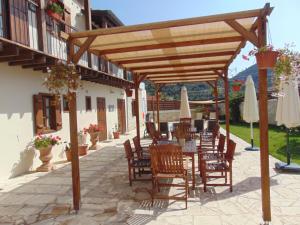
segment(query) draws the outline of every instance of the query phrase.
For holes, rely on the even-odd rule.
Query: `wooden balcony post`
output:
[[[259,111],[260,143],[260,149],[261,171],[261,181],[262,197],[262,201],[263,221],[271,221],[271,216],[270,195],[270,184],[269,165],[269,161],[268,138],[268,101],[267,90],[268,86],[267,81],[267,69],[259,69]],[[265,46],[267,42],[266,25],[267,20],[265,16],[259,18],[258,23],[258,40],[259,44],[258,48]]]
[[[73,93],[69,93],[71,97],[69,101],[69,111],[70,131],[71,153],[72,157],[71,161],[72,171],[72,178],[73,198],[73,202],[74,210],[78,211],[80,208],[81,195],[80,192],[80,173],[79,164],[78,147],[77,130],[78,132],[77,123],[77,107],[76,96],[76,92],[71,92]],[[70,41],[68,42],[70,51],[68,59],[68,63],[70,63],[70,60],[74,54],[74,45]],[[74,62],[75,64],[78,62]]]
[[[154,101],[155,103],[154,98],[154,94],[152,97],[152,111],[153,121],[155,124],[156,119],[155,121],[155,112]]]
[[[226,140],[227,146],[229,146],[230,134],[230,118],[229,101],[229,91],[228,74],[228,68],[226,68],[224,72],[224,79],[225,95],[225,109],[226,125]]]
[[[46,4],[46,0],[40,0],[40,7],[37,14],[38,18],[37,17],[38,35],[38,41],[39,49],[44,52],[48,52],[47,41],[47,33],[46,16],[45,10]]]
[[[91,7],[90,0],[84,0],[84,4],[85,20],[86,30],[92,30],[92,26],[91,13]],[[91,67],[92,67],[92,60],[91,55],[92,54],[88,53],[88,66]]]
[[[140,120],[139,115],[140,117],[139,110],[139,86],[140,84],[137,74],[134,74],[134,75],[133,79],[134,77],[135,91],[135,106],[136,122],[136,131],[139,142],[140,140]]]

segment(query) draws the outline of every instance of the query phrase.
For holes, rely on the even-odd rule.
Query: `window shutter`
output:
[[[43,133],[44,129],[43,112],[43,103],[42,96],[40,95],[34,95],[33,98],[34,113],[35,129],[36,134],[39,134]]]
[[[62,123],[61,106],[61,101],[59,97],[53,97],[54,102],[55,122],[55,130],[58,130],[62,129]]]

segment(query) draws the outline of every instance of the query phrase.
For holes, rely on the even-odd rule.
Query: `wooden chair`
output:
[[[135,146],[135,152],[137,155],[138,159],[150,159],[150,155],[149,148],[147,147],[143,147],[140,145],[140,141],[139,141],[137,136],[133,138],[134,148]]]
[[[214,131],[216,124],[217,126],[217,121],[215,120],[208,120],[207,125],[207,126],[206,132],[213,132],[213,129]]]
[[[196,132],[191,132],[191,125],[187,123],[179,123],[175,131],[174,130],[174,135],[177,139],[178,141],[183,135],[185,139],[188,140],[194,139],[195,133]]]
[[[223,158],[224,154],[225,142],[226,138],[225,135],[221,134],[220,135],[220,136],[217,148],[202,148],[198,149],[198,168],[200,171],[201,159],[208,160],[212,160],[216,159]]]
[[[169,129],[168,122],[160,122],[160,133],[161,135],[165,135],[166,138],[169,139]]]
[[[213,129],[212,132],[208,132],[200,133],[200,144],[199,148],[205,148],[210,147],[215,148],[216,139],[217,139],[219,133],[220,125],[218,124],[216,124]]]
[[[127,140],[123,143],[124,147],[126,156],[128,163],[128,173],[129,183],[131,187],[132,185],[132,181],[140,181],[151,180],[151,177],[150,179],[136,178],[136,174],[138,173],[140,177],[142,173],[150,173],[151,168],[151,164],[149,159],[139,159],[139,158],[134,156],[134,152],[133,152],[131,147],[130,140]],[[136,168],[139,171],[137,172],[136,173]]]
[[[229,186],[230,188],[230,192],[232,192],[232,163],[236,146],[236,144],[234,141],[230,140],[227,149],[226,154],[225,152],[224,157],[217,159],[217,161],[213,162],[206,160],[203,157],[201,160],[201,170],[202,180],[204,185],[204,189],[205,193],[207,190],[207,186]],[[224,183],[208,183],[210,178],[214,178],[215,181],[218,178],[226,179]],[[220,175],[215,175],[216,173],[220,173]],[[228,180],[228,174],[229,176],[229,183]]]
[[[177,145],[168,144],[166,145],[152,145],[150,148],[151,161],[152,177],[153,190],[152,199],[152,206],[153,204],[154,198],[159,199],[167,199],[180,200],[184,200],[186,204],[187,209],[187,200],[189,191],[188,186],[187,165],[184,163],[182,150],[181,147]],[[161,187],[167,187],[165,186],[171,187],[169,186],[180,187],[184,187],[185,192],[184,197],[173,196],[169,196],[165,195],[159,193]],[[184,180],[184,184],[164,183],[160,180],[170,179],[174,179],[176,178]]]
[[[158,141],[163,140],[167,140],[167,138],[164,138],[155,128],[154,123],[150,122],[147,122],[146,125],[147,126],[149,130],[149,134],[152,140],[152,143],[157,144]]]

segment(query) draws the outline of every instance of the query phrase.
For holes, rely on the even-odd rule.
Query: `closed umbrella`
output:
[[[284,125],[287,129],[287,143],[286,147],[287,157],[287,163],[275,163],[276,168],[285,170],[294,171],[300,171],[300,166],[291,162],[291,156],[289,148],[289,137],[290,129],[295,127],[300,126],[300,102],[298,86],[298,82],[292,79],[286,81],[282,81],[281,86],[282,93],[278,99],[276,115],[276,120],[278,125]]]
[[[254,147],[254,140],[253,142],[254,137],[253,132],[253,123],[258,121],[259,119],[258,109],[258,105],[255,87],[255,86],[252,78],[250,74],[247,78],[245,86],[246,86],[245,91],[244,103],[243,112],[243,118],[246,122],[250,123],[251,141],[251,146],[244,149],[249,150],[253,150],[251,151],[260,150],[256,147]]]
[[[191,118],[191,114],[188,98],[187,90],[185,86],[184,85],[181,89],[181,94],[180,111],[180,118]]]

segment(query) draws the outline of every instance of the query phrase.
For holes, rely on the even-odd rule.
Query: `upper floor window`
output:
[[[86,96],[85,100],[86,110],[87,111],[91,111],[92,109],[91,96]]]

